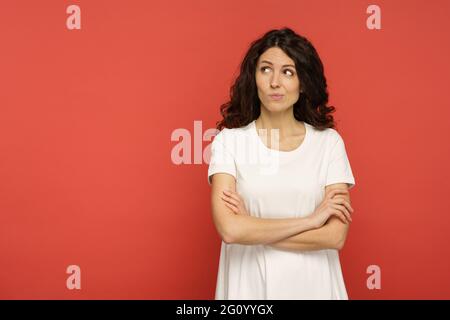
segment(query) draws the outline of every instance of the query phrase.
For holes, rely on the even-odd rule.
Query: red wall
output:
[[[290,1],[143,1],[28,1],[0,1],[0,281],[0,299],[129,299],[210,299],[214,297],[220,242],[211,220],[209,187],[207,183],[208,162],[201,158],[202,146],[207,155],[210,141],[202,141],[201,135],[220,119],[219,106],[226,101],[230,86],[249,43],[271,29],[287,26],[312,40],[323,60],[339,131],[344,138],[356,183],[350,194],[355,212],[345,248],[341,252],[341,262],[350,299],[450,298],[450,213],[446,192],[450,190],[448,131],[450,123],[450,85],[449,1]],[[172,153],[179,142],[171,139],[172,134],[184,128],[192,136],[190,161],[178,165]],[[377,4],[381,10],[381,30],[371,30],[366,27],[367,6]],[[75,3],[81,10],[81,29],[68,30],[66,8]],[[68,290],[66,268],[75,264],[81,268],[81,289]],[[381,271],[381,289],[367,288],[367,267],[378,265]],[[199,121],[201,128],[195,133],[193,121]]]

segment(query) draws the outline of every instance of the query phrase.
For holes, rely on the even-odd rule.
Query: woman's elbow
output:
[[[218,232],[223,242],[227,243],[228,244],[233,244],[237,243],[238,236],[237,235],[236,229],[231,222],[232,221],[227,221],[226,223],[222,223],[220,227],[218,228]]]
[[[227,243],[225,244],[230,244],[234,243],[234,238],[231,233],[227,230],[223,230],[218,232],[223,242]]]
[[[336,240],[334,245],[334,249],[339,250],[339,251],[343,249],[345,242],[345,238],[344,240],[340,239],[339,239],[337,240]]]
[[[344,247],[346,240],[347,234],[347,230],[340,232],[339,231],[335,237],[334,242],[334,248],[338,250],[342,250]]]
[[[346,240],[348,232],[349,226],[341,222],[337,222],[336,225],[335,231],[333,234],[333,241],[332,239],[334,249],[338,250],[342,250],[344,247]]]
[[[233,220],[231,224],[230,222],[225,228],[225,229],[221,235],[222,240],[226,243],[229,244],[246,244],[248,241],[248,237],[246,236],[246,232],[245,230],[241,225],[240,221]]]

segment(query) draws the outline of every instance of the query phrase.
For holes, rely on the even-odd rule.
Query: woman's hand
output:
[[[319,228],[325,224],[330,217],[334,215],[340,219],[344,223],[350,223],[352,219],[349,212],[354,212],[348,201],[340,197],[332,198],[338,194],[348,194],[348,190],[338,189],[334,189],[326,195],[322,202],[310,216],[308,216],[315,227]]]
[[[230,190],[223,190],[223,194],[221,197],[222,199],[225,203],[235,214],[244,215],[249,215],[248,211],[246,209],[244,202],[238,193]]]

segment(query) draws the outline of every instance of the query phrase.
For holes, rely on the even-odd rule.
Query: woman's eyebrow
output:
[[[273,63],[269,61],[263,60],[260,62],[263,63],[264,62],[269,64],[272,65],[273,65]],[[282,67],[290,66],[295,68],[295,66],[290,64],[286,64],[288,65],[283,65]]]

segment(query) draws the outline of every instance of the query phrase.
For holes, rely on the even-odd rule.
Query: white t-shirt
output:
[[[305,122],[306,132],[305,138],[299,147],[291,151],[278,151],[266,146],[258,135],[254,120],[245,127],[229,129],[225,128],[216,135],[211,145],[211,156],[208,171],[208,183],[211,184],[211,176],[216,173],[228,173],[236,178],[236,191],[243,199],[249,213],[253,216],[265,218],[277,218],[302,217],[310,215],[322,201],[325,194],[325,186],[336,183],[347,183],[351,189],[355,182],[342,138],[336,130],[329,128],[322,131]],[[338,250],[330,249],[311,251],[294,251],[282,250],[263,245],[228,244],[222,241],[215,297],[217,299],[348,299],[340,264]]]

